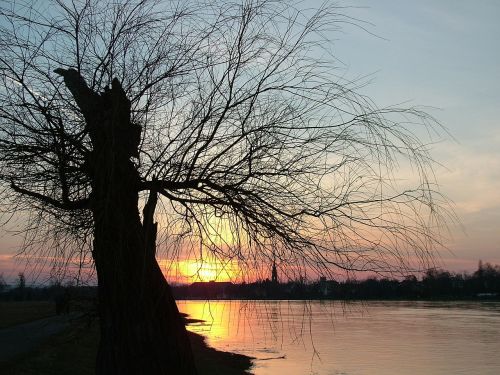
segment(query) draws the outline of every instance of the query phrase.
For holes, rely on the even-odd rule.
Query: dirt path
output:
[[[77,313],[72,313],[67,315],[55,316],[34,321],[6,328],[0,330],[0,361],[6,361],[11,359],[18,355],[29,352],[37,347],[44,341],[51,336],[61,332],[71,324],[71,320],[76,318],[79,314]]]

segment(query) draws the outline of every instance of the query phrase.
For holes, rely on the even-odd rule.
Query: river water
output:
[[[328,375],[426,375],[462,374],[500,375],[500,302],[364,302],[348,303],[324,301],[178,301],[179,310],[205,322],[190,325],[189,329],[207,337],[209,345],[221,350],[236,352],[255,357],[252,373],[259,375],[305,375],[309,374]]]

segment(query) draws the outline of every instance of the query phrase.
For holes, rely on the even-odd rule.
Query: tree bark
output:
[[[119,82],[114,80],[111,88],[102,93],[96,93],[89,89],[75,70],[58,70],[83,113],[88,127],[93,149],[86,162],[86,170],[92,182],[91,207],[94,219],[94,238],[93,255],[97,269],[101,334],[97,360],[97,375],[124,374],[196,374],[188,336],[170,289],[156,261],[155,254],[156,225],[153,221],[154,208],[156,204],[156,195],[153,191],[144,210],[144,219],[142,223],[138,209],[138,195],[139,175],[131,157],[137,156],[141,129],[130,121],[130,103]]]

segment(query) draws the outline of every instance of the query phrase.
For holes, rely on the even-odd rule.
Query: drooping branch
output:
[[[88,199],[83,199],[76,201],[72,201],[65,199],[60,201],[50,197],[37,192],[31,191],[18,186],[14,183],[11,183],[10,186],[16,193],[22,194],[35,199],[39,201],[43,204],[47,204],[59,209],[66,210],[77,210],[88,209],[90,200]]]
[[[450,212],[434,181],[430,144],[417,137],[419,125],[439,137],[439,126],[430,115],[416,108],[379,108],[356,90],[365,84],[335,74],[339,68],[331,55],[329,35],[342,21],[352,22],[331,5],[315,10],[292,7],[285,1],[253,1],[248,3],[166,2],[122,0],[111,7],[102,2],[85,2],[69,7],[57,2],[57,17],[26,8],[0,14],[13,22],[0,23],[2,89],[0,93],[0,143],[3,180],[9,185],[13,177],[17,187],[29,188],[32,198],[53,191],[59,203],[91,195],[87,166],[98,166],[100,156],[93,153],[113,146],[134,173],[136,191],[150,191],[143,213],[143,229],[155,227],[155,215],[164,214],[173,222],[172,231],[196,238],[202,252],[207,248],[223,257],[266,263],[275,250],[281,259],[319,268],[331,265],[345,269],[390,269],[391,260],[398,264],[414,255],[425,257],[433,246],[439,246],[439,227]],[[114,141],[97,147],[103,123],[112,124]],[[397,168],[409,165],[416,171],[409,179],[401,179]],[[224,231],[231,232],[233,242],[222,240]],[[121,110],[108,112],[116,99]]]

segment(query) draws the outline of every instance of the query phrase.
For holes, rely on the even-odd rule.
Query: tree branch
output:
[[[85,209],[89,208],[89,202],[90,202],[88,198],[75,201],[71,201],[61,202],[57,200],[39,193],[28,190],[11,183],[11,188],[16,192],[36,199],[44,203],[60,209],[67,210],[78,210]]]

